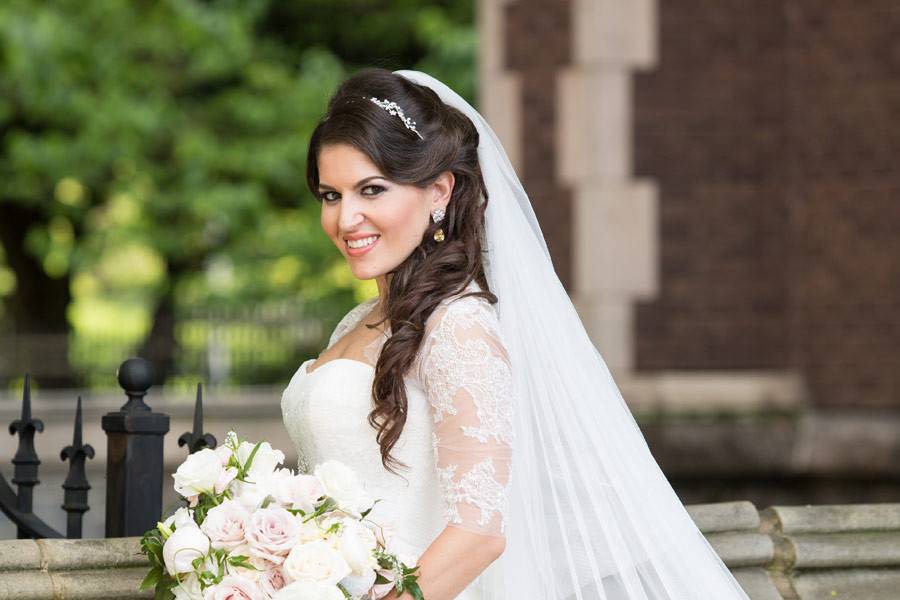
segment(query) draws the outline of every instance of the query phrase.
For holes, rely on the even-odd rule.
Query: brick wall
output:
[[[659,3],[659,65],[635,80],[635,174],[656,179],[660,190],[660,297],[636,307],[637,370],[676,369],[735,369],[799,367],[805,374],[817,404],[835,406],[900,406],[900,170],[895,163],[900,154],[900,4],[887,0],[860,3],[834,0],[724,0],[714,3],[686,0]]]

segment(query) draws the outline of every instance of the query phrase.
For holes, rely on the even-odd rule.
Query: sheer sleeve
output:
[[[494,306],[480,297],[464,297],[439,305],[428,319],[418,366],[418,376],[428,398],[434,421],[433,442],[446,518],[450,524],[484,535],[503,536],[508,499],[513,443],[512,409],[513,405],[511,367],[506,349],[502,341]]]

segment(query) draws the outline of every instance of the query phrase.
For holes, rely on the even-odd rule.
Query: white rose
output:
[[[373,553],[377,543],[375,536],[370,530],[357,521],[348,519],[344,523],[341,533],[337,542],[337,548],[356,576],[362,575],[378,566],[377,561]]]
[[[341,509],[356,516],[371,506],[373,502],[355,473],[347,466],[337,461],[331,460],[315,466],[314,476],[321,482],[327,496],[332,497]]]
[[[221,478],[223,468],[219,459],[214,450],[205,448],[192,454],[181,464],[173,475],[175,491],[185,497],[195,496],[202,492],[213,493],[215,484]]]
[[[341,586],[354,598],[361,598],[371,590],[375,582],[377,576],[375,570],[369,569],[361,574],[356,574],[352,573],[340,581]]]
[[[325,541],[316,541],[295,546],[289,553],[282,566],[282,570],[286,581],[313,581],[327,585],[334,586],[342,579],[351,573],[351,569],[338,551]]]
[[[163,547],[163,558],[168,573],[173,576],[179,573],[187,573],[193,571],[192,561],[197,558],[206,556],[210,548],[210,541],[204,533],[195,525],[188,525],[177,528],[166,541]]]
[[[254,455],[253,460],[247,474],[247,478],[255,482],[272,474],[277,466],[283,462],[285,458],[283,453],[279,450],[274,450],[268,442],[262,442]],[[249,442],[242,442],[236,451],[236,455],[241,465],[245,467],[253,450],[256,445]]]
[[[230,459],[233,453],[233,449],[226,445],[221,445],[216,447],[214,451],[219,458],[221,463],[223,467],[227,467]]]
[[[297,581],[282,588],[272,596],[272,600],[344,600],[344,596],[335,585],[324,585],[320,583],[312,581]]]
[[[203,594],[200,586],[200,582],[196,574],[192,573],[176,584],[171,590],[174,594],[175,600],[203,600]]]
[[[226,499],[219,505],[209,510],[200,528],[211,540],[213,548],[230,551],[244,542],[246,531],[250,517],[249,511],[240,503],[234,500]]]
[[[181,507],[176,510],[174,514],[169,517],[162,523],[170,529],[175,529],[187,525],[196,525],[193,516],[193,511],[186,507]]]
[[[233,495],[233,499],[243,505],[251,513],[260,507],[265,499],[268,495],[267,489],[254,483],[235,481],[231,483],[231,488]]]

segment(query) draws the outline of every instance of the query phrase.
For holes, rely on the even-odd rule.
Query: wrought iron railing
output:
[[[140,535],[154,526],[161,518],[163,482],[163,440],[169,429],[169,416],[152,410],[143,400],[153,380],[152,364],[137,357],[123,362],[116,375],[129,400],[117,411],[110,412],[102,417],[102,428],[107,433],[106,537],[122,537]],[[72,443],[60,452],[61,459],[69,463],[67,476],[63,484],[64,500],[62,507],[68,517],[65,535],[50,526],[33,512],[34,488],[40,483],[38,472],[41,462],[34,447],[34,435],[44,430],[43,421],[32,416],[30,375],[25,375],[21,416],[9,425],[10,435],[18,435],[18,447],[13,459],[14,469],[12,483],[17,487],[15,492],[4,476],[0,473],[0,509],[17,526],[17,538],[81,538],[83,515],[89,510],[88,493],[91,487],[85,473],[85,461],[94,457],[94,448],[83,441],[83,424],[81,396],[76,401]],[[198,384],[192,431],[181,435],[178,442],[192,453],[206,447],[215,448],[217,439],[203,430],[202,385]]]

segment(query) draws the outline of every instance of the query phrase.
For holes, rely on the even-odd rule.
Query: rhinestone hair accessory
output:
[[[380,100],[375,97],[370,97],[369,100],[382,108],[392,115],[398,116],[404,124],[406,128],[412,130],[419,138],[424,140],[423,136],[418,132],[415,126],[417,124],[411,118],[406,117],[399,105],[392,101],[386,99]]]

